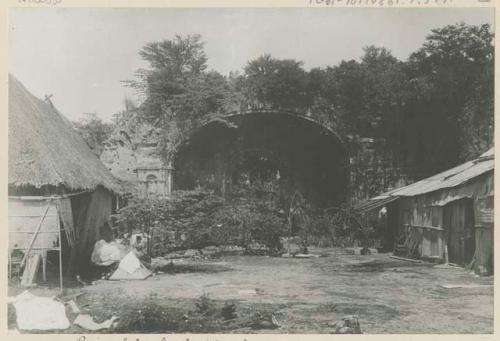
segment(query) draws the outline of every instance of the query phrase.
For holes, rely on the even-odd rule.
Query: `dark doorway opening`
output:
[[[447,241],[449,262],[464,266],[470,263],[474,257],[475,247],[474,218],[473,201],[470,197],[453,201],[444,206],[444,227],[447,234]]]

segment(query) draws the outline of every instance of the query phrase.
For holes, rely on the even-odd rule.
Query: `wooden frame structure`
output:
[[[84,193],[85,192],[79,192],[66,195],[60,195],[48,197],[38,196],[9,196],[9,237],[8,254],[9,278],[12,278],[12,268],[15,263],[12,257],[13,251],[18,250],[24,253],[22,260],[18,263],[22,269],[24,265],[24,271],[22,279],[22,285],[30,285],[37,274],[40,258],[42,262],[43,280],[46,281],[46,273],[47,251],[58,251],[59,255],[59,281],[61,292],[63,288],[62,239],[62,232],[66,227],[61,228],[60,205],[57,201],[60,199]],[[40,205],[32,204],[39,201]],[[40,210],[43,206],[44,210]]]

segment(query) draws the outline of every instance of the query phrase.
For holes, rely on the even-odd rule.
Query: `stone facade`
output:
[[[112,174],[119,179],[129,184],[131,191],[138,191],[138,176],[137,169],[143,169],[148,168],[157,169],[160,174],[160,169],[164,166],[157,150],[157,144],[159,140],[158,129],[145,124],[138,124],[132,127],[125,127],[121,126],[117,127],[110,138],[105,142],[102,154],[100,155],[100,159]]]
[[[172,182],[172,167],[166,167],[160,166],[154,167],[148,166],[150,167],[136,167],[138,196],[141,198],[149,198],[153,197],[164,198],[171,196]]]

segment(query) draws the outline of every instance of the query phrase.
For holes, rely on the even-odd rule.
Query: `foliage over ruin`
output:
[[[433,174],[477,155],[493,144],[493,34],[489,25],[474,26],[460,23],[432,30],[421,48],[413,53],[404,61],[397,59],[384,47],[366,46],[361,61],[350,60],[322,68],[305,69],[300,61],[291,59],[281,60],[268,55],[249,61],[241,73],[233,72],[226,76],[209,70],[202,37],[195,35],[148,43],[140,51],[141,57],[149,64],[149,68],[137,70],[135,79],[127,83],[138,91],[143,102],[135,111],[135,116],[161,130],[159,145],[165,159],[170,159],[178,144],[192,129],[208,119],[237,111],[270,109],[293,111],[300,115],[307,115],[338,132],[341,136],[352,136],[350,147],[356,149],[358,137],[368,137],[385,141],[381,149],[386,149],[395,163],[416,179]]]

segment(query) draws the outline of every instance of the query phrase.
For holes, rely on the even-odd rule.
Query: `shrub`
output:
[[[313,216],[313,220],[311,224],[311,237],[317,243],[326,246],[351,246],[357,243],[362,246],[367,247],[374,242],[372,232],[366,225],[365,219],[361,215],[361,214],[351,207],[336,207],[330,208]]]
[[[234,303],[226,302],[222,308],[221,309],[221,315],[225,320],[229,320],[234,319],[237,317],[236,310],[236,304]]]
[[[207,293],[202,294],[195,303],[197,313],[204,316],[212,316],[216,315],[216,306],[215,301],[212,300]]]
[[[269,248],[270,252],[274,253],[281,249],[280,237],[285,234],[285,219],[278,211],[264,204],[253,202],[241,202],[230,205],[226,205],[218,209],[213,216],[214,226],[213,233],[213,237],[217,237],[217,242],[223,245],[224,241],[247,248],[253,243],[259,243]]]
[[[261,188],[252,188],[244,190],[239,189],[231,199],[231,203],[224,202],[223,198],[206,191],[175,191],[169,199],[161,199],[151,198],[143,199],[133,198],[127,206],[121,209],[115,217],[119,236],[127,236],[134,232],[142,232],[148,234],[147,258],[160,256],[177,249],[200,249],[207,246],[230,245],[236,245],[246,247],[255,242],[266,246],[272,253],[276,253],[281,247],[280,238],[285,232],[285,218],[272,200],[264,199],[266,195]]]
[[[175,191],[169,199],[148,198],[144,199],[134,198],[130,201],[129,205],[119,210],[115,217],[119,236],[126,236],[135,231],[145,233],[149,236],[148,240],[147,255],[151,257],[160,256],[172,250],[183,248],[200,248],[212,244],[211,239],[208,235],[210,224],[210,215],[216,208],[222,205],[222,199],[209,192],[201,191]]]

